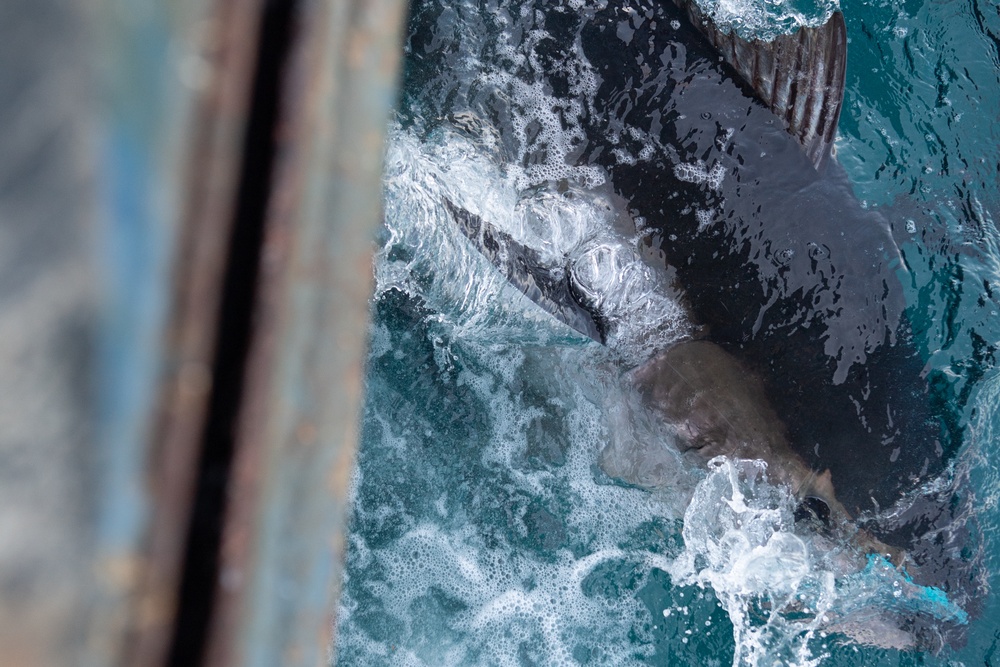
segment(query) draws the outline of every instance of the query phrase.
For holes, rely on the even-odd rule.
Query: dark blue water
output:
[[[1000,637],[1000,520],[997,442],[1000,240],[994,222],[1000,203],[1000,8],[984,2],[842,3],[850,38],[846,95],[836,152],[863,207],[887,211],[902,258],[899,274],[905,312],[933,399],[957,445],[943,473],[922,480],[909,502],[947,497],[958,510],[927,514],[926,541],[963,528],[968,600],[911,581],[882,561],[859,567],[838,556],[848,547],[826,543],[795,528],[788,491],[765,482],[751,463],[721,463],[711,470],[680,456],[632,391],[624,370],[693,331],[681,293],[637,256],[620,220],[629,206],[616,199],[601,167],[579,163],[588,141],[580,121],[602,80],[585,57],[539,62],[537,46],[552,37],[559,7],[574,16],[607,3],[417,3],[408,43],[406,88],[386,160],[386,224],[378,256],[365,415],[336,651],[339,665],[381,665],[992,664]],[[461,203],[552,257],[579,246],[614,271],[594,278],[613,301],[621,325],[607,348],[557,323],[518,292],[458,233],[440,202],[443,195]],[[896,629],[878,626],[885,608],[953,632],[939,653],[872,647]],[[821,16],[826,7],[723,5],[750,30]],[[651,157],[622,140],[616,160],[640,164]],[[555,90],[530,72],[558,68],[567,88]],[[710,189],[715,173],[704,163],[685,174]],[[615,452],[640,452],[624,469]],[[866,623],[880,640],[864,641]]]

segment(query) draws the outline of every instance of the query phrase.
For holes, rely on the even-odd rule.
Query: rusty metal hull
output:
[[[265,223],[261,268],[246,386],[239,416],[229,511],[225,528],[217,603],[206,665],[326,665],[342,555],[347,493],[354,463],[372,273],[373,234],[380,219],[382,147],[389,110],[394,103],[404,5],[396,0],[358,0],[350,2],[304,2],[297,24],[302,30],[285,78],[274,185]]]
[[[0,431],[0,649],[4,665],[156,665],[319,664],[327,660],[346,492],[353,456],[371,269],[371,238],[378,219],[383,128],[394,97],[404,2],[182,0],[102,0],[80,7],[56,0],[16,1],[0,9],[0,47],[8,64],[0,75],[0,116],[12,133],[0,140],[0,312],[0,397],[5,405]],[[293,17],[287,43],[274,53],[267,50],[266,18],[275,10]],[[258,116],[262,70],[274,83],[273,115]]]

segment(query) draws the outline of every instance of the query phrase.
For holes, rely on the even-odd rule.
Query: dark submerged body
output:
[[[649,261],[673,268],[694,318],[705,327],[705,337],[732,352],[762,376],[772,404],[786,425],[792,446],[819,471],[830,467],[839,498],[854,514],[889,506],[918,481],[941,471],[946,461],[941,422],[931,410],[921,360],[909,341],[901,286],[895,272],[902,268],[887,222],[881,215],[861,209],[838,165],[831,164],[818,174],[794,138],[671,4],[656,5],[655,17],[634,28],[628,45],[616,36],[621,18],[610,10],[597,15],[581,32],[582,48],[603,79],[587,127],[591,144],[582,158],[607,168],[616,189],[645,222],[643,242]],[[642,146],[630,146],[629,126],[639,127],[664,147],[653,159],[621,164],[605,147],[609,133],[618,134],[625,149],[636,155]],[[677,165],[702,163],[725,171],[718,189],[678,178]],[[711,224],[699,231],[698,209],[711,211]]]

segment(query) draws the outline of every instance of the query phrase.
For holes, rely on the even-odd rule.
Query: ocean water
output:
[[[994,221],[1000,210],[1000,5],[983,2],[841,2],[850,38],[846,96],[835,151],[863,208],[887,213],[901,258],[898,273],[913,345],[958,442],[944,471],[921,480],[906,502],[928,501],[925,540],[964,529],[962,586],[915,581],[880,557],[858,558],[851,546],[801,528],[789,490],[768,480],[766,464],[753,460],[715,459],[709,465],[678,453],[677,436],[646,410],[627,372],[656,352],[698,333],[680,289],[636,250],[645,212],[631,210],[602,165],[586,158],[589,138],[581,120],[592,112],[603,76],[574,41],[592,16],[620,9],[624,27],[613,39],[628,40],[638,16],[657,18],[655,4],[605,1],[427,0],[412,4],[402,101],[390,131],[385,168],[385,222],[376,259],[366,403],[334,657],[339,665],[985,665],[1000,661],[1000,478],[997,352],[1000,335],[1000,238]],[[484,218],[545,258],[575,257],[573,278],[612,322],[605,347],[557,322],[513,287],[461,234],[442,202],[446,198]],[[779,27],[823,21],[833,5],[803,2],[718,2],[711,9],[742,32],[765,35]],[[656,143],[625,126],[606,146],[618,165],[653,160]],[[712,193],[726,176],[709,162],[677,164],[676,178]],[[918,633],[926,650],[873,647],[905,641]],[[568,39],[556,60],[545,45]],[[949,511],[932,512],[937,498],[949,498]],[[693,214],[712,225],[709,208]],[[944,644],[925,638],[940,630]]]

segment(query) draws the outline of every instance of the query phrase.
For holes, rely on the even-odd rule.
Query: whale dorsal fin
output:
[[[801,28],[793,33],[779,36],[771,41],[742,38],[733,32],[723,33],[693,0],[674,0],[697,28],[752,88],[760,100],[787,123],[787,131],[797,139],[817,170],[822,167],[830,153],[843,101],[847,50],[846,27],[842,12],[836,11],[824,25],[814,28]]]

